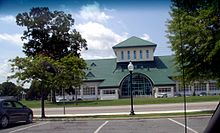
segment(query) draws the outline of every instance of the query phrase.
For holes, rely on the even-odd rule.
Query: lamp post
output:
[[[131,102],[131,106],[130,115],[135,115],[133,107],[133,93],[132,80],[132,73],[134,69],[134,67],[131,61],[130,62],[128,66],[128,69],[130,73],[130,94]]]

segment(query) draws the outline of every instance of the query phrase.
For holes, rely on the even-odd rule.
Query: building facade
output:
[[[104,59],[86,60],[88,67],[86,71],[86,78],[82,86],[78,88],[76,92],[78,98],[87,100],[97,99],[106,100],[113,99],[117,99],[125,97],[130,97],[130,83],[129,72],[127,69],[129,62],[132,61],[134,68],[132,79],[133,86],[133,95],[137,97],[156,97],[162,93],[166,93],[168,97],[172,97],[179,93],[179,95],[183,94],[183,90],[177,81],[173,80],[173,77],[179,75],[174,65],[174,56],[153,56],[157,45],[153,43],[133,36],[130,38],[112,47],[117,58],[108,59]],[[216,87],[216,82],[212,80],[201,83],[196,81],[193,85],[188,85],[186,89],[187,95],[191,95],[195,94],[198,95],[202,93],[209,94],[220,94],[220,89]]]

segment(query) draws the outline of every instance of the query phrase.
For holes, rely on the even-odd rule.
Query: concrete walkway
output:
[[[64,112],[64,108],[45,108],[46,117],[70,117],[85,116],[89,116],[108,115],[128,115],[130,112],[130,105],[126,105],[124,106],[111,106],[91,107],[66,107],[65,110],[65,115]],[[138,105],[134,105],[134,108],[135,114],[152,114],[171,113],[179,113],[183,112],[183,103],[174,103],[172,104],[158,104]],[[218,102],[200,102],[196,103],[187,103],[187,112],[198,112],[215,110],[215,109],[218,104]],[[41,117],[41,109],[39,108],[37,109],[33,109],[34,115],[34,117]]]

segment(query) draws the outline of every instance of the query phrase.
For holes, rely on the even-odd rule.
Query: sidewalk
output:
[[[99,113],[83,114],[60,114],[50,115],[46,115],[47,118],[58,118],[73,117],[78,117],[93,116],[100,116],[115,115],[129,115],[130,112],[121,112],[119,113]],[[157,111],[141,112],[135,112],[135,114],[162,114],[177,113],[183,113],[183,110],[174,110],[172,111]],[[203,109],[201,110],[189,110],[185,111],[188,113],[191,112],[205,112],[212,111],[214,110]],[[35,118],[39,118],[42,116],[40,115],[34,115]]]
[[[75,117],[84,117],[89,116],[87,117],[97,116],[116,115],[129,115],[130,113],[130,108],[129,104],[124,106],[111,106],[91,107],[66,107],[65,110],[65,115],[64,112],[64,108],[45,108],[45,111],[46,117],[51,118],[56,118]],[[159,104],[139,105],[134,105],[134,110],[135,114],[160,114],[179,113],[183,113],[183,104],[181,103],[174,103],[172,104]],[[198,103],[188,103],[187,106],[187,112],[200,112],[211,111],[215,110],[216,106],[217,106],[218,102],[202,102]],[[40,118],[41,116],[41,110],[42,109],[38,108],[37,109],[33,109],[35,119],[36,118]]]

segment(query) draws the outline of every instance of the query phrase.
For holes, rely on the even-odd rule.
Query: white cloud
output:
[[[15,17],[11,15],[6,15],[8,16],[2,16],[0,17],[0,21],[6,22],[9,23],[15,23],[16,22],[16,18]]]
[[[5,82],[7,80],[7,76],[9,76],[10,72],[10,63],[9,65],[8,60],[4,59],[0,59],[0,83],[3,82]]]
[[[2,33],[4,34],[0,34],[0,41],[6,41],[20,46],[22,45],[21,35],[22,36],[21,34],[12,34]]]
[[[81,10],[80,11],[80,17],[81,17],[86,20],[97,22],[104,22],[111,18],[112,17],[106,14],[106,13],[101,11],[100,8],[99,4],[96,2],[93,4],[87,4],[86,6],[82,6]]]
[[[119,35],[115,33],[110,29],[99,23],[92,22],[88,22],[88,23],[76,25],[76,29],[83,35],[81,36],[87,40],[88,48],[88,50],[87,51],[83,51],[82,54],[83,57],[88,59],[89,58],[95,58],[110,57],[114,57],[114,52],[113,54],[112,46],[126,39],[128,35],[127,33],[122,34],[124,35]]]
[[[152,41],[152,40],[148,34],[144,33],[142,37],[141,38],[145,40]]]

